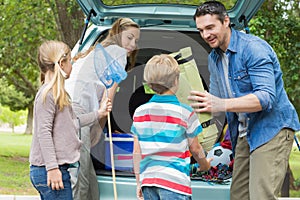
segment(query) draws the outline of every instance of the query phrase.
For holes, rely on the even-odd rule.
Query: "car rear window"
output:
[[[206,1],[203,0],[199,1],[200,0],[102,0],[103,4],[107,6],[113,6],[139,4],[172,4],[189,5],[197,6]],[[228,10],[232,8],[235,4],[238,1],[236,0],[223,0],[222,2]]]

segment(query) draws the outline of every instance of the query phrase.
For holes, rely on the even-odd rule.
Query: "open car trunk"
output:
[[[72,52],[73,55],[79,51],[88,49],[100,36],[104,38],[114,21],[121,17],[129,17],[141,26],[141,37],[139,43],[139,51],[137,59],[136,67],[128,73],[128,77],[120,83],[118,92],[116,93],[111,114],[112,132],[129,133],[132,122],[131,118],[135,109],[140,105],[146,102],[151,98],[152,94],[146,94],[143,85],[143,71],[145,63],[154,55],[164,53],[168,53],[178,52],[181,48],[190,47],[203,83],[203,87],[208,90],[209,82],[209,76],[207,59],[210,49],[201,38],[193,20],[195,10],[199,4],[199,1],[173,0],[167,2],[158,0],[151,1],[141,0],[133,2],[129,1],[87,0],[76,0],[84,13],[93,25],[88,30],[85,38],[83,33],[80,41],[74,48]],[[247,30],[247,25],[250,20],[255,14],[265,0],[230,0],[222,2],[226,5],[231,22],[232,27],[239,30],[243,29]],[[101,200],[113,199],[113,181],[111,171],[106,168],[105,151],[105,140],[103,136],[99,143],[95,146],[91,150],[98,179]],[[210,183],[192,179],[193,199],[216,200],[226,200],[230,199],[229,190],[230,186],[230,182],[223,185]],[[132,170],[120,171],[116,170],[116,181],[118,200],[123,200],[136,199],[136,182]],[[225,120],[224,114],[213,119],[220,136]],[[85,28],[89,25],[87,22]]]
[[[139,50],[137,58],[136,67],[128,72],[127,78],[120,83],[118,91],[115,96],[111,118],[112,126],[112,133],[130,133],[130,129],[132,122],[132,116],[136,108],[140,105],[147,102],[152,96],[152,94],[146,94],[143,85],[143,71],[146,62],[154,55],[165,53],[166,54],[176,52],[180,49],[187,47],[191,47],[194,58],[201,77],[204,88],[208,91],[209,79],[209,74],[207,66],[208,53],[211,51],[210,47],[203,41],[198,32],[186,31],[154,30],[150,28],[141,30],[141,38],[139,42]],[[101,199],[112,199],[113,191],[113,182],[111,169],[106,167],[104,163],[108,163],[109,156],[107,156],[107,143],[102,136],[102,140],[92,149],[91,153],[98,178]],[[230,182],[224,185],[216,184],[216,185],[198,180],[192,178],[193,199],[229,199],[229,192]],[[136,182],[134,174],[132,170],[120,170],[116,169],[116,182],[118,195],[118,199],[135,199]],[[214,119],[220,134],[223,127],[225,117],[222,115]]]

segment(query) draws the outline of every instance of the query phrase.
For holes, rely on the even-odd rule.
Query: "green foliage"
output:
[[[51,9],[45,1],[31,1],[3,0],[0,5],[1,10],[6,11],[0,13],[1,26],[0,37],[0,79],[10,86],[10,88],[0,87],[1,94],[6,94],[8,98],[1,98],[0,100],[2,105],[7,105],[13,110],[25,109],[30,104],[32,104],[38,85],[39,70],[37,66],[36,55],[38,45],[45,39],[55,39],[57,35],[56,26]],[[9,92],[9,90],[16,90],[16,92]],[[17,97],[12,96],[17,93],[18,93]]]
[[[26,104],[27,106],[30,102],[30,99],[26,98],[23,92],[17,90],[15,86],[16,85],[9,85],[4,79],[0,79],[0,89],[1,93],[0,98],[0,102],[3,102],[3,104],[9,107],[12,111],[16,111],[21,110],[26,108]]]
[[[300,187],[300,178],[299,178],[295,180],[294,183],[295,187]]]
[[[300,100],[299,96],[300,92],[300,83],[299,85],[300,77],[300,53],[299,55],[300,47],[300,30],[299,15],[300,9],[299,4],[299,0],[293,1],[270,0],[266,0],[262,7],[251,22],[250,25],[252,34],[256,35],[266,40],[274,49],[279,59],[283,73],[283,78],[285,82],[285,88],[290,99],[297,110],[298,114],[300,114]]]
[[[16,111],[11,111],[10,108],[6,107],[0,106],[0,122],[4,123],[8,123],[14,132],[14,127],[17,126],[25,124],[27,115],[27,111],[22,110]]]
[[[128,4],[180,4],[193,5],[197,6],[206,1],[204,0],[164,0],[103,0],[104,5],[113,6]],[[233,7],[236,1],[237,0],[223,0],[222,3],[229,9]]]

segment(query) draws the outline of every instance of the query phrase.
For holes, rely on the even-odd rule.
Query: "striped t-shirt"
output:
[[[192,194],[190,179],[190,156],[188,142],[187,138],[193,138],[203,131],[197,116],[190,106],[180,103],[175,95],[154,95],[149,102],[137,108],[133,117],[133,123],[131,128],[131,132],[138,137],[141,149],[142,159],[140,163],[140,178],[141,186],[154,186],[167,189],[177,193],[188,195]]]

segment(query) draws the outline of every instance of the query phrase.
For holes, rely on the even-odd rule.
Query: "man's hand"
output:
[[[196,113],[201,113],[205,112],[212,113],[224,112],[226,111],[225,100],[212,95],[206,91],[204,92],[195,91],[191,91],[190,94],[190,96],[188,96],[188,100],[192,101],[194,102],[190,104]]]

